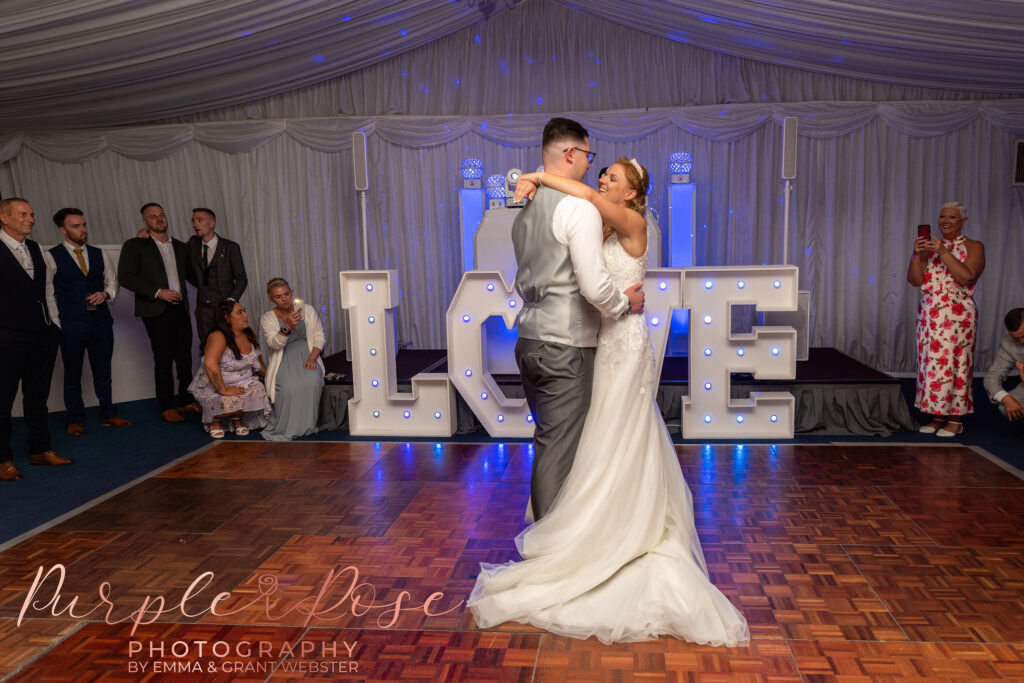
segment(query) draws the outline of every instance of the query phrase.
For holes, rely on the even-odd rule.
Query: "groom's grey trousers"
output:
[[[594,367],[595,349],[578,347],[521,338],[517,341],[515,352],[528,404],[534,417],[534,455],[531,482],[531,500],[534,519],[539,520],[549,509],[567,477],[572,466],[590,402]]]

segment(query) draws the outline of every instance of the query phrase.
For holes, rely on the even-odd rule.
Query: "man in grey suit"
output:
[[[1011,421],[1024,420],[1024,379],[1018,385],[1009,391],[1004,390],[1004,382],[1008,374],[1015,368],[1020,376],[1024,377],[1024,308],[1014,308],[1006,314],[1004,321],[1008,334],[1002,337],[994,360],[984,378],[984,386],[992,402],[997,404],[1001,413]]]
[[[543,186],[515,220],[511,231],[517,265],[515,285],[524,303],[518,322],[518,339],[515,352],[528,404],[533,414],[535,426],[531,497],[533,518],[538,520],[546,513],[570,471],[590,402],[596,345],[601,316],[617,318],[630,312],[642,313],[644,298],[640,282],[623,292],[616,290],[606,269],[602,254],[602,221],[596,208],[588,202]],[[555,117],[546,124],[541,145],[545,172],[582,181],[595,155],[590,149],[588,132],[577,121]]]
[[[218,305],[225,299],[239,300],[247,286],[247,278],[239,244],[216,234],[216,217],[213,211],[207,208],[194,208],[192,216],[192,226],[196,234],[188,243],[191,267],[190,273],[193,278],[189,281],[197,287],[197,298],[195,316],[201,353],[204,347],[206,338],[216,326]]]
[[[149,237],[134,237],[123,244],[118,265],[118,279],[121,286],[135,293],[135,315],[142,318],[149,338],[154,358],[155,389],[163,420],[174,423],[184,422],[181,412],[196,413],[201,410],[187,390],[192,378],[192,334],[185,283],[191,277],[187,244],[169,236],[167,219],[161,205],[147,202],[141,209],[142,219]],[[174,391],[175,373],[178,381],[178,393]]]

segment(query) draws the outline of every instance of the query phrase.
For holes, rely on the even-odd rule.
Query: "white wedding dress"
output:
[[[749,642],[749,631],[744,617],[710,581],[694,523],[692,498],[653,396],[657,385],[654,360],[644,316],[628,315],[616,320],[604,319],[598,340],[592,400],[571,472],[547,515],[515,538],[522,561],[500,565],[484,564],[468,602],[479,627],[488,628],[507,621],[527,623],[557,634],[579,638],[594,636],[605,643],[648,640],[667,635],[702,644],[735,646]],[[603,245],[609,273],[620,291],[644,278],[644,259],[629,257],[613,234]]]

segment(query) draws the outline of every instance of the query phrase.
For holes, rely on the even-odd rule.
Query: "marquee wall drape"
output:
[[[966,232],[986,242],[989,264],[978,291],[983,333],[978,355],[979,368],[989,362],[1004,310],[1024,299],[1019,261],[1024,251],[1021,190],[1009,186],[1013,140],[1024,133],[1024,102],[742,105],[650,111],[582,113],[576,115],[590,130],[602,164],[621,155],[637,156],[649,165],[656,188],[650,202],[664,216],[667,152],[689,149],[697,160],[693,178],[699,185],[698,262],[711,265],[777,262],[781,259],[782,185],[778,178],[781,118],[796,114],[802,123],[789,259],[802,268],[802,286],[812,291],[813,345],[834,346],[863,361],[888,371],[909,372],[913,361],[912,335],[917,293],[904,282],[914,224],[934,221],[942,201],[962,198],[971,210]],[[336,271],[361,266],[357,196],[351,185],[351,131],[367,130],[372,171],[369,210],[371,267],[398,269],[402,288],[398,340],[421,349],[444,346],[444,309],[459,280],[457,191],[461,158],[478,155],[494,173],[513,166],[532,169],[540,155],[536,137],[547,116],[527,115],[514,117],[394,117],[201,124],[9,136],[0,143],[18,192],[32,199],[43,217],[65,204],[79,205],[89,217],[94,242],[121,242],[139,226],[137,207],[152,198],[165,204],[177,235],[185,237],[191,206],[218,206],[220,232],[243,243],[253,283],[244,303],[253,311],[266,308],[260,284],[275,275],[287,276],[306,299],[324,305],[336,350],[343,332],[337,297]],[[36,231],[42,241],[57,232],[43,220]]]
[[[1024,99],[978,99],[978,93],[932,91],[824,76],[717,55],[576,14],[570,26],[563,19],[574,11],[550,2],[528,2],[500,15],[510,21],[474,26],[329,86],[349,90],[360,107],[372,100],[374,115],[315,117],[334,100],[320,86],[245,107],[211,112],[186,123],[0,134],[0,193],[30,198],[39,216],[35,235],[43,244],[59,239],[48,217],[61,206],[78,206],[87,213],[93,243],[122,242],[140,227],[139,206],[149,200],[163,203],[176,236],[187,237],[191,207],[206,205],[217,210],[219,232],[242,243],[252,282],[243,302],[254,313],[268,307],[262,284],[278,274],[290,278],[299,296],[324,307],[332,352],[344,347],[336,272],[361,266],[358,203],[352,180],[350,132],[361,128],[368,133],[371,174],[369,213],[371,267],[400,271],[399,341],[412,347],[436,348],[444,345],[444,312],[460,277],[457,195],[459,162],[468,155],[483,159],[489,174],[538,165],[540,131],[558,101],[586,101],[573,115],[590,129],[599,167],[621,155],[634,156],[649,166],[654,181],[651,205],[664,218],[667,157],[673,150],[693,152],[698,193],[698,262],[709,265],[778,262],[782,243],[781,120],[789,114],[801,118],[789,259],[801,268],[802,287],[812,291],[812,345],[833,346],[884,371],[909,372],[913,364],[913,322],[918,292],[904,282],[915,224],[934,221],[943,201],[961,199],[971,210],[966,233],[986,242],[989,266],[977,291],[981,320],[978,368],[990,362],[1005,309],[1024,303],[1022,189],[1011,186],[1013,142],[1024,135]],[[521,48],[552,41],[555,68],[533,71],[509,67],[515,82],[478,70],[471,51],[483,44],[480,63],[494,68],[518,39]],[[622,100],[652,103],[678,97],[683,84],[702,102],[742,92],[748,101],[714,105],[616,108]],[[512,114],[428,116],[460,107],[463,92],[474,102],[523,103]],[[408,63],[444,86],[420,89],[400,73]],[[663,79],[650,76],[682,49],[691,61]],[[283,118],[245,119],[270,110],[292,112]],[[601,82],[591,88],[585,61],[596,67]],[[833,101],[796,102],[811,92]],[[632,84],[625,96],[604,85]],[[458,87],[450,85],[462,70],[471,75]],[[589,44],[603,46],[597,57],[585,56]],[[386,115],[390,108],[424,114]],[[527,76],[544,74],[542,85]],[[573,92],[562,100],[550,93]]]

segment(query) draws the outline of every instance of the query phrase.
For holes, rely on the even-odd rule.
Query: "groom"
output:
[[[620,293],[609,278],[602,254],[602,220],[596,208],[587,201],[541,186],[532,200],[517,216],[511,232],[518,269],[514,285],[525,303],[518,320],[518,340],[515,351],[527,401],[534,416],[535,428],[531,495],[533,518],[538,521],[547,512],[571,468],[590,402],[595,351],[601,316],[617,318],[629,312],[642,313],[644,300],[640,282]],[[545,126],[542,144],[544,172],[582,181],[595,155],[590,149],[588,133],[578,122],[564,118],[552,118]]]

